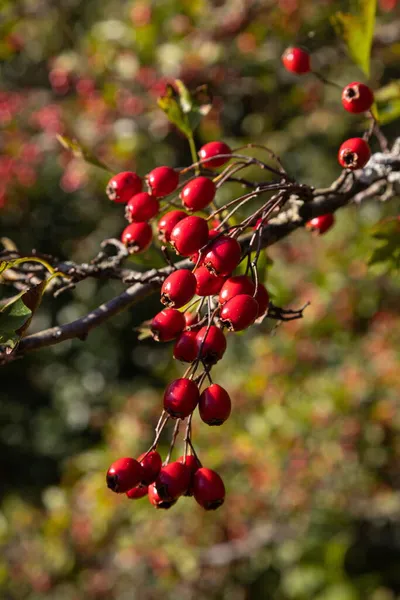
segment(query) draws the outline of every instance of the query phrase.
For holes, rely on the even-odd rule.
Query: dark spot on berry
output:
[[[210,502],[204,507],[207,510],[215,510],[221,506],[224,502],[224,499],[221,499]]]
[[[108,474],[106,478],[107,486],[110,489],[115,492],[117,492],[118,488],[118,476],[114,474]]]

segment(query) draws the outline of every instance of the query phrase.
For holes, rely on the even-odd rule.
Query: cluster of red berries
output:
[[[358,137],[347,139],[340,147],[338,154],[338,159],[339,163],[343,168],[353,170],[362,168],[366,165],[371,155],[369,144],[365,139]],[[359,114],[370,110],[374,101],[374,96],[372,90],[366,85],[360,82],[352,82],[344,87],[342,91],[342,104],[345,110],[354,114]],[[298,75],[302,75],[311,71],[311,66],[310,55],[304,49],[297,47],[291,47],[286,50],[282,56],[282,60],[283,64],[287,70]]]

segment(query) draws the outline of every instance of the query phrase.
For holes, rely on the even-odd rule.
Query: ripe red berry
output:
[[[206,220],[197,216],[189,216],[178,222],[173,229],[170,236],[170,241],[177,253],[183,256],[190,256],[207,243],[208,239],[208,226]]]
[[[308,229],[321,235],[330,229],[334,224],[334,214],[329,213],[312,219],[305,224]]]
[[[195,293],[199,296],[210,296],[218,294],[225,281],[226,278],[215,275],[208,270],[205,266],[199,266],[194,273],[196,281],[196,288]]]
[[[216,187],[212,180],[203,176],[199,176],[188,182],[182,190],[180,196],[183,203],[186,208],[191,211],[197,211],[201,210],[210,204],[215,197]]]
[[[173,355],[175,359],[185,362],[191,363],[196,359],[198,350],[197,347],[196,337],[197,335],[196,331],[189,330],[182,332],[178,339],[176,341],[174,346]]]
[[[203,166],[211,169],[216,168],[223,165],[230,160],[230,156],[223,156],[219,157],[219,155],[231,155],[232,152],[229,146],[223,142],[219,141],[214,141],[206,144],[202,146],[199,152],[199,157],[203,161]]]
[[[185,464],[189,468],[190,472],[190,483],[188,488],[184,496],[193,496],[193,485],[194,475],[197,470],[201,467],[201,465],[194,455],[190,455],[186,455],[186,459],[182,456],[178,458],[178,462]]]
[[[212,384],[201,393],[199,401],[199,413],[202,420],[210,426],[221,425],[227,420],[231,412],[231,400],[229,394],[224,388],[217,384]]]
[[[126,493],[127,497],[130,499],[139,499],[143,497],[148,495],[148,486],[146,485],[140,485],[133,488]]]
[[[121,235],[121,240],[128,248],[131,253],[137,253],[145,251],[150,246],[152,239],[152,230],[149,224],[145,222],[138,223],[132,223],[125,228]]]
[[[164,166],[160,166],[152,170],[147,177],[152,194],[158,198],[166,196],[171,193],[177,188],[179,181],[179,174],[172,168]]]
[[[364,112],[370,109],[374,101],[374,96],[372,90],[364,84],[359,82],[353,82],[344,87],[342,94],[342,104],[346,111],[356,114]]]
[[[205,255],[203,263],[210,271],[217,275],[224,276],[228,275],[236,268],[240,261],[241,257],[241,247],[239,243],[236,239],[226,236],[221,236],[213,242]]]
[[[175,308],[168,308],[159,312],[153,319],[151,323],[151,329],[154,339],[157,341],[165,342],[170,341],[178,337],[185,327],[185,320],[183,314]]]
[[[269,296],[268,292],[263,284],[259,282],[256,295],[254,297],[258,304],[258,309],[257,318],[263,315],[267,311],[269,304]]]
[[[148,453],[144,453],[137,458],[138,462],[142,465],[143,471],[142,484],[147,485],[153,483],[156,479],[162,466],[162,460],[160,455],[157,451],[153,450]]]
[[[126,219],[131,222],[139,222],[148,221],[158,214],[159,210],[159,201],[154,197],[146,192],[142,192],[131,197],[126,206],[125,215]]]
[[[195,328],[199,321],[199,316],[197,313],[191,312],[185,312],[184,315],[185,319],[186,327],[191,329]]]
[[[107,472],[106,479],[108,488],[117,493],[123,493],[137,486],[141,482],[143,475],[143,469],[139,462],[132,458],[126,457],[125,458],[121,458],[114,462],[109,468]]]
[[[199,391],[197,385],[192,380],[185,378],[179,378],[170,383],[167,387],[164,394],[164,409],[168,414],[174,418],[179,418],[183,419],[190,415],[197,406],[199,399]]]
[[[121,172],[111,178],[106,187],[106,192],[110,200],[117,203],[127,203],[132,196],[141,192],[142,190],[142,180],[135,172]]]
[[[169,212],[168,212],[159,220],[158,225],[159,239],[164,243],[168,243],[170,240],[170,236],[172,231],[177,223],[189,215],[183,211],[179,210],[174,210]]]
[[[257,301],[251,296],[246,294],[241,294],[232,298],[222,306],[220,315],[221,321],[230,331],[240,331],[252,325],[256,319],[259,309]]]
[[[234,276],[227,279],[221,289],[219,296],[219,302],[222,306],[224,304],[233,297],[240,294],[244,294],[253,295],[255,289],[255,285],[249,277],[245,275],[241,275],[237,276]]]
[[[170,307],[180,308],[189,302],[196,292],[196,277],[190,270],[180,269],[171,273],[165,280],[161,289],[161,302],[167,306]]]
[[[208,237],[207,246],[203,249],[202,253],[202,257],[199,264],[203,264],[204,260],[205,254],[208,250],[210,246],[209,245],[212,239],[218,236],[221,237],[221,232],[216,230],[217,229],[211,229],[208,233]],[[200,254],[200,250],[194,253],[194,254],[190,256],[190,260],[196,265],[199,259]]]
[[[193,492],[195,500],[204,508],[207,510],[214,510],[223,504],[225,497],[225,487],[222,478],[214,471],[210,469],[202,467],[195,472],[193,480]]]
[[[351,138],[342,143],[339,149],[338,156],[338,161],[342,167],[352,170],[359,169],[366,165],[370,158],[371,154],[370,148],[367,142],[362,138]]]
[[[160,498],[167,501],[175,500],[186,492],[190,484],[191,474],[191,470],[183,463],[176,461],[163,466],[155,483],[156,490]]]
[[[196,338],[198,350],[202,359],[206,364],[211,365],[219,361],[224,355],[227,345],[225,336],[220,328],[213,325],[211,325],[209,329],[207,326],[202,327],[198,332]]]
[[[284,66],[287,70],[291,72],[299,75],[304,74],[309,72],[311,68],[310,65],[310,55],[304,50],[298,47],[290,47],[285,50],[282,56],[282,61]]]
[[[168,509],[176,503],[177,499],[171,500],[163,500],[158,493],[154,483],[148,487],[148,496],[150,503],[158,509]]]

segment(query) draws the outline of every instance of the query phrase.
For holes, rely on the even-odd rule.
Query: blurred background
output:
[[[370,264],[377,242],[373,235],[377,224],[399,214],[399,200],[386,204],[372,203],[339,211],[334,229],[320,238],[301,230],[270,250],[266,284],[275,304],[295,308],[310,300],[304,319],[274,327],[267,323],[230,339],[229,350],[215,371],[215,381],[227,387],[233,399],[233,415],[220,429],[194,423],[194,439],[203,463],[222,474],[228,491],[224,507],[208,514],[186,497],[169,511],[155,511],[146,500],[136,502],[115,496],[105,487],[105,470],[118,456],[136,456],[150,446],[165,384],[184,370],[171,359],[171,346],[138,341],[135,327],[159,310],[158,295],[92,331],[85,342],[73,341],[40,350],[1,369],[0,414],[0,597],[6,600],[254,599],[299,600],[393,600],[400,597],[400,279],[388,257]],[[339,90],[324,85],[311,74],[298,79],[282,69],[280,57],[287,44],[302,44],[312,52],[315,69],[342,85],[363,77],[332,30],[329,16],[348,3],[329,1],[178,0],[118,2],[114,0],[1,0],[0,32],[0,235],[12,239],[26,255],[34,248],[65,259],[90,260],[105,237],[118,236],[124,225],[123,210],[107,200],[104,190],[109,175],[62,150],[55,134],[76,138],[115,172],[128,169],[143,175],[158,164],[181,166],[191,162],[187,143],[156,106],[167,82],[180,77],[190,89],[207,82],[214,96],[213,107],[196,132],[196,144],[220,138],[235,147],[249,142],[264,143],[280,155],[290,175],[315,186],[328,186],[340,173],[335,154],[342,140],[362,133],[364,120],[343,112]],[[121,283],[87,280],[55,299],[46,296],[30,332],[73,320],[123,290]],[[380,0],[371,63],[371,86],[377,90],[400,78],[400,13],[396,1]],[[400,133],[400,121],[388,119],[384,131],[392,142]],[[143,268],[152,264],[152,257],[140,259]]]

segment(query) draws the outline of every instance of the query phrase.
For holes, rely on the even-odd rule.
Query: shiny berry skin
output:
[[[156,341],[165,342],[170,341],[178,337],[185,327],[185,320],[183,314],[175,308],[166,308],[158,313],[153,319],[151,323],[151,329],[153,336]]]
[[[139,253],[145,251],[150,246],[152,239],[152,230],[150,225],[144,221],[139,223],[132,223],[125,228],[121,235],[121,240],[127,247],[131,253]]]
[[[226,350],[227,344],[225,336],[220,328],[213,325],[208,330],[207,326],[202,327],[197,333],[196,341],[197,341],[198,352],[201,352],[201,357],[204,362],[209,365],[215,364],[217,362],[222,358]]]
[[[335,220],[333,214],[329,213],[312,219],[306,223],[306,227],[310,230],[317,233],[321,235],[328,231],[334,224]]]
[[[141,485],[133,488],[127,492],[126,491],[126,496],[130,499],[139,499],[143,497],[148,495],[148,487],[146,484],[145,486]]]
[[[184,315],[185,319],[186,327],[191,329],[195,328],[199,321],[199,315],[194,312],[185,312]]]
[[[111,178],[106,187],[106,192],[110,200],[117,203],[127,203],[132,196],[141,192],[142,190],[142,180],[135,172],[121,172]]]
[[[189,302],[196,292],[196,280],[195,276],[190,270],[180,269],[171,273],[165,280],[161,289],[161,302],[168,307],[180,308]]]
[[[106,479],[108,488],[117,493],[124,493],[137,486],[141,482],[143,475],[143,469],[139,462],[132,458],[127,457],[123,458],[120,458],[111,465],[107,472]]]
[[[254,297],[258,304],[258,309],[257,318],[263,315],[267,310],[269,306],[269,295],[267,290],[263,284],[259,282],[256,295]]]
[[[223,306],[220,313],[221,322],[228,327],[229,330],[234,331],[240,331],[245,329],[252,325],[256,319],[259,309],[257,301],[251,296],[246,294],[241,294],[232,298],[227,302]]]
[[[191,474],[190,468],[181,462],[175,461],[163,466],[155,483],[156,490],[160,498],[167,501],[175,500],[186,492],[190,484]]]
[[[226,278],[215,275],[208,270],[205,266],[200,266],[195,270],[194,274],[196,281],[196,288],[195,293],[199,296],[210,296],[218,294],[225,281]]]
[[[154,482],[156,479],[162,466],[162,460],[160,455],[157,451],[153,450],[148,453],[144,453],[138,457],[138,461],[141,465],[143,469],[143,475],[141,483],[144,485],[148,485]]]
[[[148,487],[148,498],[151,504],[158,509],[168,509],[176,503],[177,499],[171,500],[163,500],[158,493],[154,483]]]
[[[203,176],[199,176],[188,182],[182,190],[180,195],[183,205],[189,210],[194,212],[202,210],[212,202],[215,196],[216,190],[216,186],[212,180]]]
[[[193,484],[193,494],[196,501],[206,510],[215,510],[224,503],[225,495],[225,487],[221,477],[214,470],[202,467],[194,473]]]
[[[255,285],[249,277],[245,275],[241,275],[228,278],[221,289],[219,296],[219,302],[222,306],[224,304],[233,297],[240,294],[244,294],[253,295],[255,289]]]
[[[285,50],[282,56],[282,62],[285,68],[289,71],[298,75],[304,74],[310,72],[311,69],[310,64],[310,55],[304,50],[300,48],[296,47],[290,47]]]
[[[338,161],[342,167],[352,170],[359,169],[365,166],[370,159],[371,153],[368,143],[362,138],[351,138],[342,143],[339,149],[338,156]]]
[[[173,355],[175,359],[185,362],[191,363],[196,359],[198,351],[196,339],[197,335],[196,331],[183,331],[176,341],[174,346]]]
[[[239,243],[236,239],[226,236],[221,236],[213,242],[205,255],[203,263],[210,271],[217,275],[224,276],[228,275],[236,268],[240,261],[241,257],[241,247]]]
[[[214,141],[206,144],[202,146],[198,153],[200,158],[203,162],[203,166],[210,169],[217,168],[223,165],[229,161],[230,157],[223,157],[213,158],[219,155],[230,155],[232,152],[229,146],[223,142],[219,141]]]
[[[182,456],[178,458],[178,462],[185,464],[189,468],[190,472],[190,483],[188,488],[184,495],[187,496],[193,496],[193,485],[194,475],[197,470],[201,467],[201,465],[194,455],[186,455],[186,459]]]
[[[174,210],[168,212],[162,217],[160,219],[157,226],[159,234],[158,236],[160,240],[164,243],[168,243],[170,240],[170,236],[172,231],[177,223],[189,215],[183,211],[179,210]]]
[[[126,219],[130,222],[139,222],[148,221],[158,214],[159,210],[159,201],[154,197],[146,192],[142,192],[131,197],[126,206],[125,215]]]
[[[218,426],[223,424],[228,418],[231,412],[231,400],[229,394],[224,388],[217,384],[212,384],[201,393],[199,401],[199,413],[202,420],[207,424],[211,426]]]
[[[197,216],[188,216],[177,223],[177,224],[173,229],[170,236],[170,242],[174,247],[177,253],[183,256],[189,256],[193,254],[208,242],[208,226],[206,220]]]
[[[168,414],[174,418],[179,418],[183,419],[190,415],[197,406],[199,399],[199,391],[197,385],[192,380],[185,378],[179,378],[170,383],[167,387],[164,394],[164,409]]]
[[[209,230],[208,235],[207,247],[205,248],[204,249],[202,253],[202,257],[199,264],[203,264],[204,260],[204,257],[206,252],[211,245],[210,243],[212,239],[217,237],[217,236],[221,237],[221,232],[214,229],[210,229],[212,230]],[[196,265],[199,259],[200,253],[200,251],[196,251],[193,255],[190,256],[190,260]],[[210,245],[209,247],[208,245],[209,243]]]
[[[361,113],[369,110],[374,102],[374,96],[372,90],[364,84],[360,82],[353,82],[344,87],[342,94],[342,104],[346,111],[355,114]]]
[[[172,168],[164,166],[160,166],[152,170],[147,176],[149,186],[153,195],[159,198],[166,196],[171,193],[177,188],[179,181],[179,174]]]

